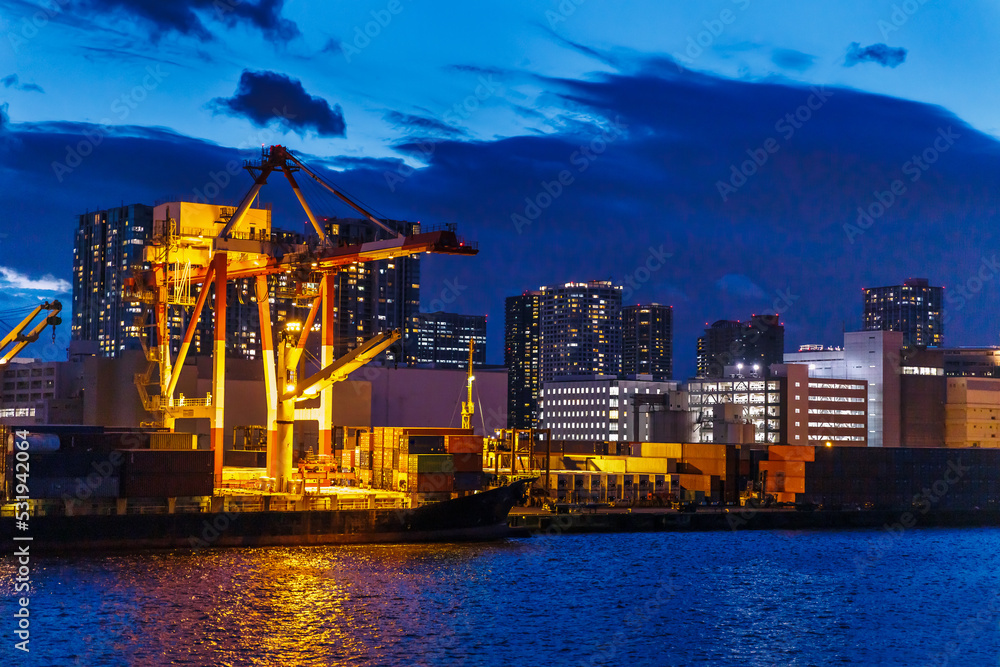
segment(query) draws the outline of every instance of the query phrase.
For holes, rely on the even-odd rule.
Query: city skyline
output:
[[[47,296],[69,300],[73,222],[79,214],[123,204],[203,197],[233,205],[250,185],[239,165],[266,143],[286,144],[325,165],[334,180],[387,217],[437,224],[453,223],[482,249],[477,260],[429,258],[422,275],[422,311],[439,301],[452,311],[489,315],[487,361],[501,363],[503,298],[541,285],[606,278],[626,287],[625,304],[655,302],[674,306],[676,349],[690,350],[705,323],[746,312],[781,312],[789,341],[834,344],[843,330],[861,327],[861,306],[844,286],[884,285],[921,274],[944,286],[949,345],[997,344],[999,291],[991,199],[1000,154],[989,75],[993,6],[973,2],[957,17],[948,3],[920,4],[914,13],[895,15],[892,2],[823,3],[777,15],[777,3],[740,1],[712,7],[644,5],[633,10],[642,21],[609,21],[606,7],[589,3],[536,7],[518,3],[498,12],[476,37],[457,29],[428,49],[423,44],[465,14],[376,7],[302,8],[274,2],[259,14],[242,9],[220,15],[185,3],[176,15],[156,16],[137,4],[94,3],[84,32],[78,8],[65,4],[37,19],[35,4],[8,1],[4,47],[13,56],[0,93],[0,160],[19,187],[4,190],[4,248],[31,252],[8,252],[0,265],[1,311]],[[273,200],[276,226],[300,232],[303,221],[289,192],[264,192]],[[942,20],[964,36],[961,51],[938,39]],[[817,20],[829,28],[805,38],[797,26]],[[693,361],[677,353],[676,377],[690,376]],[[158,48],[146,54],[131,46],[154,35]],[[987,64],[958,78],[970,58]]]

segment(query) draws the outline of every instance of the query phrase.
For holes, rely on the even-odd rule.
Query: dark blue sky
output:
[[[660,302],[675,306],[675,366],[681,378],[693,372],[695,338],[707,322],[781,309],[789,350],[803,343],[840,344],[842,330],[860,325],[862,288],[920,276],[947,287],[947,344],[998,344],[997,177],[1000,173],[997,6],[986,2],[824,0],[806,4],[759,0],[623,3],[575,0],[506,3],[491,11],[456,2],[423,4],[407,0],[346,3],[259,1],[56,0],[45,6],[19,0],[3,0],[0,49],[0,168],[3,174],[0,311],[53,295],[68,302],[74,214],[113,205],[191,196],[228,179],[215,201],[235,203],[248,185],[248,175],[224,175],[228,161],[252,157],[261,144],[283,143],[331,170],[331,179],[385,215],[433,224],[453,222],[481,247],[478,259],[426,257],[422,285],[424,306],[489,315],[490,362],[502,361],[503,298],[540,285],[594,279],[631,282],[629,302]],[[298,229],[303,217],[286,187],[273,186],[263,199],[274,201],[277,222]],[[332,205],[323,213],[349,213]]]

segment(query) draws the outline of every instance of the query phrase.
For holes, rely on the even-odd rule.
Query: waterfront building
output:
[[[561,376],[543,383],[539,396],[539,416],[540,428],[551,429],[552,440],[625,441],[650,441],[651,432],[650,413],[639,410],[635,397],[666,395],[677,390],[677,382],[655,381],[651,375],[642,375],[629,378],[598,374],[589,376]]]
[[[655,304],[626,306],[622,308],[621,320],[622,340],[622,374],[627,376],[642,374],[649,374],[657,381],[667,380],[672,377],[672,346],[673,328],[672,307]]]
[[[466,315],[439,311],[432,313],[419,313],[411,318],[407,327],[407,364],[416,365],[431,365],[441,368],[467,368],[468,362],[470,340],[474,341],[473,364],[476,369],[486,364],[486,336],[487,324],[485,315]]]
[[[699,337],[697,348],[697,377],[722,378],[726,366],[740,366],[753,370],[762,375],[766,375],[771,365],[782,362],[784,347],[784,328],[778,315],[754,315],[748,322],[720,320],[707,327],[703,336]]]
[[[869,331],[897,331],[903,333],[903,346],[908,347],[940,346],[943,342],[943,320],[942,315],[943,287],[930,286],[926,278],[910,278],[901,285],[868,288],[864,288],[864,330]]]
[[[811,379],[809,366],[804,364],[774,364],[767,378],[745,376],[735,367],[727,367],[723,379],[692,379],[687,386],[689,406],[698,414],[693,436],[696,442],[724,442],[716,431],[719,423],[718,406],[730,406],[739,412],[739,417],[754,425],[754,442],[772,444],[821,445],[828,442],[832,445],[867,446],[868,389],[866,380],[830,379]]]

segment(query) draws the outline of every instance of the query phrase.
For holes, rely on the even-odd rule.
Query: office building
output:
[[[722,378],[726,366],[742,367],[766,376],[771,365],[782,362],[784,349],[784,328],[778,315],[753,315],[749,322],[720,320],[713,323],[698,340],[697,355],[697,377]]]
[[[424,365],[431,365],[438,368],[460,368],[465,370],[468,366],[469,348],[470,340],[474,340],[473,359],[473,367],[482,367],[486,362],[486,315],[465,315],[438,311],[434,313],[419,313],[411,318],[406,330],[407,346],[407,364]]]
[[[942,346],[943,341],[943,321],[942,317],[943,287],[930,286],[927,279],[915,278],[906,280],[902,285],[868,288],[864,288],[864,329],[868,331],[897,331],[903,333],[903,346],[910,347]]]
[[[522,295],[509,297],[505,301],[505,334],[504,365],[508,371],[508,423],[511,428],[530,428],[537,425],[538,413],[537,404],[540,386],[540,291],[526,291]]]
[[[636,396],[663,395],[677,391],[677,382],[654,382],[651,376],[643,376],[633,379],[622,379],[612,375],[594,375],[590,376],[561,376],[551,381],[544,382],[539,397],[539,419],[541,429],[551,429],[552,440],[619,441],[650,441],[650,413],[639,409]]]
[[[651,375],[656,381],[669,380],[672,376],[672,336],[673,332],[672,307],[656,304],[624,306],[621,314],[622,346],[622,364],[621,373],[626,376],[645,374]]]

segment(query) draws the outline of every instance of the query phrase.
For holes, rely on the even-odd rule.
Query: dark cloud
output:
[[[329,38],[321,50],[321,53],[340,53],[342,50],[342,44],[341,40],[334,38]]]
[[[78,5],[83,10],[138,19],[151,27],[151,37],[157,42],[161,31],[193,36],[204,41],[213,40],[213,31],[206,25],[205,20],[220,22],[230,27],[242,24],[258,28],[266,36],[277,41],[288,42],[301,34],[295,23],[281,16],[284,0],[259,0],[252,2],[244,0],[81,0]]]
[[[451,138],[466,136],[466,131],[455,127],[439,119],[423,116],[408,114],[396,111],[388,111],[383,118],[395,128],[411,133]]]
[[[21,83],[17,74],[11,74],[1,79],[0,80],[4,87],[27,92],[35,92],[44,93],[44,90],[36,84],[32,83]]]
[[[210,102],[210,107],[218,113],[247,118],[256,125],[262,127],[274,122],[301,135],[310,130],[320,136],[341,137],[345,136],[346,125],[340,105],[331,106],[322,98],[309,95],[299,81],[278,73],[265,71],[259,72],[243,70],[235,95],[230,98],[216,98]]]
[[[848,48],[844,66],[849,67],[866,62],[874,62],[886,67],[894,68],[903,63],[907,55],[907,49],[900,47],[892,47],[879,43],[862,48],[858,42],[852,42]]]
[[[442,139],[415,169],[399,160],[349,156],[314,159],[343,189],[396,219],[459,224],[459,232],[480,244],[477,258],[425,257],[420,283],[425,305],[447,293],[454,312],[489,313],[490,359],[501,359],[504,297],[541,285],[608,277],[636,283],[632,300],[674,303],[675,363],[682,378],[693,370],[696,338],[705,323],[779,308],[782,297],[792,303],[782,313],[789,350],[803,343],[841,344],[843,330],[861,327],[862,287],[923,275],[953,291],[971,281],[1000,245],[995,184],[1000,178],[1000,143],[938,107],[836,87],[818,91],[827,99],[814,111],[805,106],[817,90],[780,81],[738,81],[678,69],[671,61],[650,60],[628,73],[602,74],[585,81],[545,79],[553,103],[593,119],[549,134],[492,140]],[[18,187],[0,190],[0,208],[7,213],[4,230],[33,252],[12,254],[21,273],[70,278],[73,215],[94,207],[202,193],[211,176],[249,155],[163,130],[120,129],[109,135],[59,184],[51,167],[98,127],[71,123],[11,124],[4,133],[19,138],[0,153],[0,165]],[[986,281],[963,309],[946,298],[947,345],[993,344],[1000,329],[1000,281]],[[274,203],[275,225],[301,229],[303,215],[284,183],[269,184],[263,198]],[[237,172],[215,201],[236,203],[251,183],[247,175]],[[723,202],[718,184],[731,179],[733,166],[753,173]],[[788,116],[810,112],[790,136],[776,127]],[[890,205],[868,224],[858,213],[892,197]],[[777,150],[753,161],[769,138]],[[659,253],[674,253],[667,263],[648,262]]]
[[[798,71],[804,71],[812,67],[815,62],[816,57],[802,52],[790,49],[775,49],[772,53],[772,62],[783,68]]]

